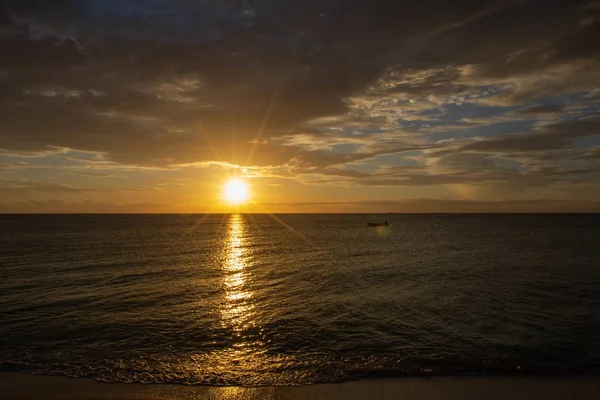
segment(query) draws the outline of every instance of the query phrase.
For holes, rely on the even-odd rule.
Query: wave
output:
[[[274,355],[270,358],[259,361],[240,358],[236,360],[225,354],[221,360],[208,354],[176,358],[165,356],[143,357],[124,359],[103,360],[90,364],[89,359],[82,357],[76,360],[62,360],[57,353],[49,353],[46,358],[25,360],[21,355],[18,360],[0,362],[0,371],[88,378],[104,382],[203,385],[290,386],[323,383],[336,383],[355,380],[377,378],[452,376],[587,376],[600,374],[600,365],[598,361],[576,365],[541,364],[530,361],[504,358],[494,359],[422,359],[410,358],[397,360],[374,357],[326,357],[310,360],[291,355]]]

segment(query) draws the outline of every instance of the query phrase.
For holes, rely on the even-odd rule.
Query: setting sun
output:
[[[224,187],[224,198],[227,202],[231,204],[238,205],[245,203],[249,197],[249,193],[247,185],[244,181],[237,179],[233,179],[228,181],[227,181]]]

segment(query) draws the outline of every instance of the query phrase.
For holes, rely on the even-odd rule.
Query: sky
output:
[[[251,202],[240,209],[249,212],[600,212],[600,1],[584,0],[211,0],[0,0],[0,212],[231,212],[233,207],[222,200],[222,187],[231,178],[243,179],[250,186]]]

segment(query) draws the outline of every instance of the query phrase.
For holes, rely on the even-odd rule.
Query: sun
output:
[[[224,200],[233,205],[239,205],[245,203],[249,198],[249,193],[247,185],[243,180],[237,179],[231,179],[225,183],[223,193]]]

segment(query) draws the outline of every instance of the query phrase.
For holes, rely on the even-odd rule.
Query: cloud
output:
[[[274,203],[264,205],[267,210],[277,209],[282,210],[301,210],[306,209],[319,212],[338,212],[342,209],[349,212],[366,213],[396,212],[400,214],[405,213],[512,213],[595,213],[600,211],[600,203],[596,201],[562,201],[540,198],[525,200],[484,201],[474,200],[448,200],[440,199],[421,198],[417,199],[407,199],[383,201],[318,202],[286,203]]]
[[[504,154],[471,151],[469,146],[480,140],[456,141],[442,142],[436,150],[402,160],[401,162],[416,161],[418,165],[381,166],[375,170],[365,170],[351,169],[350,165],[334,167],[315,167],[308,169],[299,168],[292,171],[291,175],[302,182],[313,185],[360,188],[377,187],[400,188],[415,188],[436,187],[445,192],[451,192],[455,198],[487,200],[499,199],[530,199],[542,196],[577,199],[568,195],[573,188],[598,184],[600,165],[581,164],[574,156],[570,158],[561,153],[551,158],[553,165],[537,159],[527,152],[514,153],[514,148],[510,153]],[[557,125],[546,128],[557,132],[561,129],[568,129],[567,125]],[[588,151],[585,156],[593,157],[594,151]],[[539,152],[540,156],[549,154]]]
[[[26,194],[45,194],[62,196],[63,195],[77,195],[94,193],[98,194],[117,193],[132,193],[147,192],[146,190],[105,188],[101,189],[79,187],[71,185],[59,183],[52,183],[36,181],[32,181],[23,179],[0,179],[0,192],[4,194],[5,198],[17,198],[21,195]]]
[[[7,202],[0,202],[0,213],[153,213],[172,212],[177,211],[168,205],[157,203],[126,203],[122,204],[106,202],[82,201],[84,202],[68,202],[57,200],[46,200],[44,201],[29,201]]]
[[[522,0],[427,0],[393,1],[341,0],[273,1],[257,0],[222,2],[178,0],[34,1],[3,1],[0,12],[0,148],[6,154],[53,154],[74,161],[68,149],[94,154],[62,170],[115,179],[112,169],[178,169],[184,166],[249,166],[255,175],[290,178],[318,185],[370,187],[433,187],[457,192],[466,186],[474,197],[542,196],[537,191],[594,183],[598,150],[587,143],[600,134],[598,113],[600,10],[592,0],[546,2]],[[41,193],[58,196],[79,194],[91,196],[102,192],[73,185],[13,180],[1,183],[0,189],[12,196]],[[3,163],[0,168],[11,173],[30,167]],[[412,152],[412,164],[404,157]]]
[[[403,109],[407,116],[425,100],[434,108],[447,101],[461,102],[495,93],[492,86],[512,84],[512,99],[529,97],[544,83],[549,90],[567,91],[597,85],[595,8],[585,7],[586,1],[558,2],[552,6],[524,1],[459,1],[425,0],[404,2],[334,1],[276,2],[261,1],[231,2],[150,1],[143,3],[128,0],[99,2],[67,0],[54,3],[5,1],[0,60],[6,90],[0,100],[0,117],[7,124],[0,137],[0,147],[14,151],[44,151],[58,146],[106,153],[107,160],[142,165],[166,165],[203,161],[237,162],[260,165],[282,165],[298,156],[296,149],[270,144],[271,139],[293,134],[310,121],[334,118],[361,129],[394,127],[396,117],[385,113],[385,109]],[[370,97],[377,106],[364,103]],[[251,142],[267,144],[264,148]]]
[[[84,176],[93,177],[112,178],[119,178],[120,176],[112,174],[100,173],[93,173],[77,172],[73,172],[75,173]]]
[[[521,109],[514,111],[514,114],[521,115],[533,115],[533,116],[550,114],[548,115],[556,115],[560,114],[563,110],[563,108],[559,106],[553,105],[536,105],[538,106],[533,106]]]
[[[600,146],[591,148],[587,151],[586,151],[585,155],[579,158],[575,158],[575,159],[595,161],[600,161]]]
[[[19,193],[32,193],[55,194],[61,195],[66,194],[79,194],[88,192],[89,190],[84,189],[63,184],[58,184],[39,182],[33,182],[21,180],[0,179],[0,192],[3,192],[11,197]]]
[[[0,170],[17,169],[28,168],[35,167],[34,165],[21,161],[8,161],[4,162],[0,162]]]
[[[463,146],[458,151],[489,152],[487,153],[500,152],[508,153],[513,152],[531,152],[561,149],[569,147],[573,140],[578,138],[596,136],[600,135],[600,117],[591,117],[579,120],[563,121],[557,123],[539,126],[534,132],[525,134],[515,135],[511,135],[496,139],[478,140]]]

